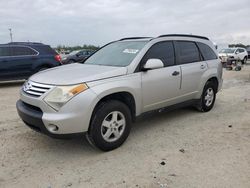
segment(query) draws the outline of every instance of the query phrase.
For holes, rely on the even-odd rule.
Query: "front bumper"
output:
[[[39,132],[43,133],[52,137],[61,137],[61,135],[64,137],[71,135],[81,134],[88,131],[90,121],[93,109],[98,101],[96,94],[90,89],[83,92],[74,97],[69,101],[58,111],[56,111],[47,104],[43,100],[47,93],[44,94],[39,97],[35,97],[30,95],[26,93],[21,89],[20,94],[20,99],[16,105],[18,113],[22,120],[31,128]],[[57,126],[57,128],[55,131],[52,127]]]
[[[40,108],[33,106],[23,102],[20,100],[18,100],[16,104],[16,107],[19,115],[25,124],[32,129],[36,131],[44,134],[54,138],[67,138],[74,137],[80,135],[80,133],[70,134],[54,134],[48,131],[44,124],[42,120],[43,113]]]

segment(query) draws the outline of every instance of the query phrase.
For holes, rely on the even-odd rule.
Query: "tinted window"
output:
[[[88,52],[87,51],[83,51],[82,50],[81,55],[88,55]]]
[[[239,49],[240,54],[241,53],[245,51],[244,49]]]
[[[52,54],[50,55],[55,55],[58,54],[54,51],[56,50],[53,50],[50,46],[46,45],[40,45],[38,46],[34,46],[34,47],[38,52],[39,50],[39,54],[44,54],[49,55]]]
[[[26,47],[19,47],[15,46],[17,47],[13,47],[12,46],[11,51],[12,56],[16,56],[29,55],[35,55],[38,53],[36,52],[30,48]]]
[[[145,62],[149,59],[155,58],[157,59],[161,59],[165,66],[170,66],[175,64],[175,60],[174,49],[173,42],[169,41],[165,41],[167,42],[160,42],[156,44],[155,44],[149,49],[144,58],[143,62]]]
[[[178,52],[179,64],[183,64],[195,62],[200,61],[200,56],[199,51],[195,43],[194,42],[184,41],[176,41],[176,46],[178,50]]]
[[[208,45],[201,43],[197,42],[199,43],[197,43],[200,50],[204,59],[204,60],[208,60],[217,59],[217,56],[214,52]]]
[[[10,47],[0,47],[0,57],[3,56],[10,56],[11,55],[10,52],[11,52]]]

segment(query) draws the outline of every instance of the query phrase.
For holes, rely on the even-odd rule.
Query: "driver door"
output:
[[[149,70],[141,72],[142,82],[142,94],[143,112],[161,108],[167,106],[178,103],[178,96],[180,95],[181,73],[180,66],[175,64],[175,57],[174,46],[172,41],[164,41],[155,44],[151,47],[145,55],[142,60],[142,66],[146,63],[148,59],[160,59],[164,63],[164,67],[159,69]]]

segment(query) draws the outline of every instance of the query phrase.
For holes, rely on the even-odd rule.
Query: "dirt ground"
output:
[[[21,85],[1,86],[0,92],[0,187],[39,187],[43,188],[66,187],[151,187],[165,187],[170,188],[183,187],[236,188],[250,188],[250,64],[241,71],[223,71],[224,82],[223,89],[218,94],[214,109],[207,113],[200,113],[191,108],[181,109],[170,112],[163,112],[148,116],[134,124],[128,139],[122,147],[110,152],[102,152],[91,147],[83,137],[71,140],[56,140],[35,132],[26,127],[18,117],[15,107],[15,103],[18,98],[18,91]]]

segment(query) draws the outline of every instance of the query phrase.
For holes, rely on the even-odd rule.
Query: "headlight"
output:
[[[85,84],[77,84],[79,85],[63,86],[59,86],[54,88],[44,99],[44,100],[47,104],[53,108],[58,111],[58,110],[72,98],[78,94],[88,89],[88,86]]]

